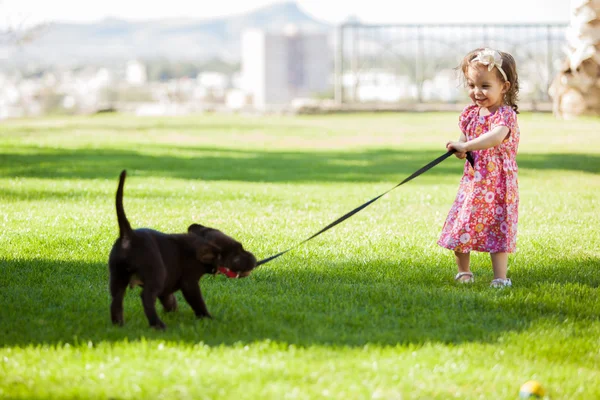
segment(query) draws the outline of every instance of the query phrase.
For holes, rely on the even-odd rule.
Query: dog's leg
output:
[[[200,288],[198,284],[194,282],[188,282],[182,285],[181,290],[185,299],[195,312],[196,317],[201,318],[207,317],[208,318],[213,318],[208,311],[202,296]]]
[[[110,290],[112,299],[111,304],[111,319],[113,324],[122,326],[124,322],[123,319],[123,300],[129,280],[128,277],[119,275],[115,273],[111,273],[110,280]]]
[[[166,325],[162,322],[158,316],[156,309],[156,300],[158,296],[159,291],[147,285],[146,285],[142,291],[141,295],[144,311],[151,327],[161,330],[165,329]]]
[[[177,301],[174,294],[165,295],[165,296],[159,296],[159,299],[161,302],[165,311],[168,312],[176,311],[177,309]]]

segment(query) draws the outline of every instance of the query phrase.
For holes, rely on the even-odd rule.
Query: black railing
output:
[[[445,24],[423,25],[412,24],[392,25],[368,25],[356,23],[347,23],[338,27],[336,49],[335,97],[339,103],[456,103],[464,101],[466,97],[455,69],[468,52],[479,47],[489,47],[508,52],[516,59],[521,87],[520,100],[532,104],[549,102],[548,89],[564,58],[566,24]]]

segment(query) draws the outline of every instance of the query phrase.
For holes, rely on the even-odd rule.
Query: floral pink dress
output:
[[[509,106],[501,106],[495,113],[485,116],[479,116],[480,108],[473,104],[466,107],[460,116],[459,127],[469,140],[476,138],[498,126],[507,126],[510,134],[501,144],[486,150],[473,151],[474,168],[466,161],[457,196],[446,219],[438,244],[443,247],[462,253],[473,251],[496,253],[497,252],[515,252],[518,216],[518,186],[516,157],[520,134],[515,111]]]

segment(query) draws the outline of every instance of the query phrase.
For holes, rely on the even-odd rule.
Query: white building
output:
[[[354,101],[363,102],[397,102],[404,98],[416,96],[417,90],[416,85],[412,84],[409,77],[380,70],[370,70],[357,75],[351,72],[344,74],[342,82],[346,95]]]
[[[224,99],[228,88],[230,85],[230,80],[226,74],[218,72],[200,72],[197,76],[196,81],[198,85],[195,92],[195,97],[201,99],[211,101],[220,101]]]
[[[127,63],[126,70],[126,80],[128,84],[138,86],[143,85],[147,83],[147,71],[146,66],[142,63],[136,60],[132,60]]]
[[[301,97],[310,97],[327,91],[329,87],[329,78],[332,71],[332,58],[327,35],[319,33],[302,34],[295,31],[279,34],[269,33],[258,30],[252,30],[244,33],[242,39],[242,88],[251,96],[254,107],[262,109],[272,106],[281,106],[289,104],[293,99]]]

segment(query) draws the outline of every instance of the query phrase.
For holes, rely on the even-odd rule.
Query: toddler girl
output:
[[[459,126],[462,132],[458,141],[450,141],[445,145],[448,150],[454,149],[458,158],[463,159],[471,151],[473,166],[466,161],[458,193],[445,222],[438,244],[454,251],[459,272],[454,279],[461,282],[473,282],[473,275],[470,269],[470,251],[490,252],[494,275],[491,287],[511,286],[511,280],[507,278],[508,253],[515,253],[518,215],[518,186],[516,157],[520,134],[517,122],[518,108],[516,104],[519,86],[515,60],[510,54],[486,48],[475,50],[466,55],[460,66],[473,103],[465,108],[459,117]]]

